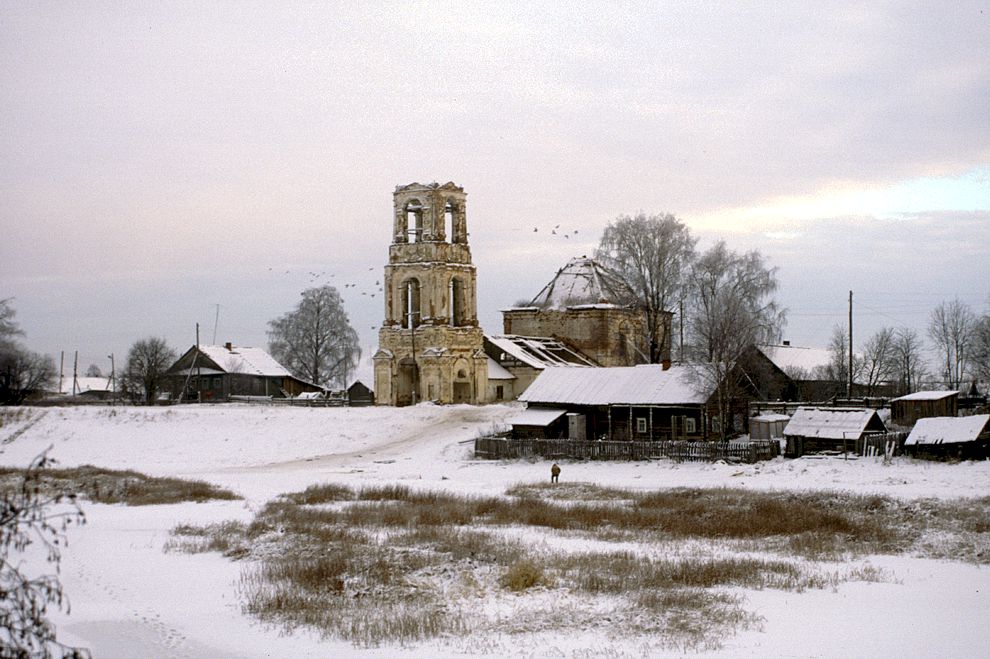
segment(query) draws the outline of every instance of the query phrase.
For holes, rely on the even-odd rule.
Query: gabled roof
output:
[[[641,365],[632,367],[586,368],[581,369],[557,367],[545,368],[518,400],[528,403],[588,405],[598,406],[613,405],[697,405],[705,402],[706,396],[698,393],[692,384],[686,367],[674,366],[665,371],[661,365]]]
[[[932,417],[919,419],[909,435],[905,441],[905,445],[932,445],[969,442],[977,440],[981,434],[987,432],[990,424],[990,415],[984,414],[965,417]]]
[[[509,357],[537,369],[541,369],[551,366],[575,366],[582,367],[597,366],[591,360],[580,353],[568,347],[558,340],[550,337],[527,337],[515,335],[505,335],[503,336],[485,336],[488,341]]]
[[[560,269],[555,276],[525,308],[564,309],[579,306],[599,308],[605,307],[626,306],[634,302],[635,296],[630,288],[619,275],[592,259],[582,257],[573,259]]]
[[[270,355],[265,351],[259,348],[232,346],[230,350],[221,345],[200,345],[199,350],[226,373],[239,373],[262,376],[270,376],[283,377],[291,375],[287,369],[280,364]]]
[[[859,437],[871,425],[883,427],[883,422],[873,409],[825,408],[800,407],[794,414],[784,430],[784,436],[813,437],[827,439],[853,439]]]
[[[502,366],[495,360],[488,356],[487,361],[487,376],[489,380],[509,380],[516,379],[516,376],[514,375]]]
[[[756,347],[763,355],[783,372],[789,375],[797,371],[801,371],[809,377],[817,367],[827,366],[831,360],[831,356],[828,350],[823,349],[778,345],[763,345]]]
[[[940,400],[954,396],[958,396],[958,391],[920,391],[897,398],[891,400],[890,402],[907,401]]]

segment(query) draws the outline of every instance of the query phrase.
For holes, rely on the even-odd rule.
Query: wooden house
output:
[[[229,400],[231,396],[242,396],[280,398],[294,397],[306,392],[323,392],[325,388],[294,376],[265,351],[259,348],[235,346],[229,342],[221,346],[210,345],[192,346],[166,371],[167,388],[173,400],[206,402]]]
[[[347,401],[349,406],[367,406],[374,405],[374,392],[358,379],[347,388]]]
[[[919,391],[890,401],[892,423],[901,426],[909,427],[914,425],[919,419],[931,417],[958,417],[959,399],[958,391]]]
[[[928,417],[919,419],[905,441],[904,446],[905,452],[918,457],[969,459],[985,459],[990,457],[990,413],[963,417]]]
[[[677,366],[666,368],[660,365],[641,365],[632,367],[588,368],[546,367],[519,399],[527,403],[527,410],[513,421],[513,436],[541,438],[600,439],[642,441],[670,439],[702,439],[705,435],[704,405],[707,397],[696,391],[685,367]]]
[[[787,441],[786,455],[790,457],[799,457],[807,453],[818,451],[844,451],[858,452],[864,439],[871,434],[882,434],[888,430],[875,409],[844,408],[800,407],[794,414],[784,430],[784,437]]]

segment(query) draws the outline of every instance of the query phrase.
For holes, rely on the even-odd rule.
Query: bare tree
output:
[[[38,393],[53,382],[55,374],[55,365],[51,357],[32,352],[18,342],[16,337],[24,335],[14,319],[16,313],[11,304],[12,298],[0,300],[0,403],[5,405],[22,403],[30,396]]]
[[[166,371],[177,359],[176,353],[163,338],[150,337],[135,342],[129,351],[123,375],[124,389],[133,396],[142,398],[147,404],[152,404],[156,400],[159,390],[163,389]]]
[[[90,364],[85,373],[85,377],[94,377],[98,378],[103,376],[102,371],[98,365],[94,363],[95,364]]]
[[[17,336],[23,335],[23,331],[18,326],[14,319],[16,312],[12,305],[13,298],[0,299],[0,344],[14,341]]]
[[[958,389],[962,386],[977,319],[970,307],[956,298],[950,302],[943,302],[933,310],[929,321],[928,334],[935,344],[941,356],[941,366],[946,385],[950,389]]]
[[[322,386],[347,385],[348,376],[356,366],[360,358],[359,337],[350,324],[338,291],[332,285],[305,290],[295,310],[269,322],[269,349],[273,356],[297,377]]]
[[[892,328],[884,327],[879,330],[866,341],[862,348],[862,372],[867,396],[873,396],[877,394],[879,386],[892,380],[897,364],[896,353],[896,337],[895,332]]]
[[[895,369],[895,375],[899,395],[905,395],[918,390],[927,373],[924,357],[922,353],[922,342],[916,330],[908,328],[901,328],[896,331],[894,342],[894,348],[896,364]]]
[[[990,383],[990,312],[979,318],[973,329],[973,343],[969,358],[972,375],[978,380],[985,383]]]
[[[777,288],[776,269],[767,265],[759,252],[755,251],[739,254],[728,249],[724,241],[720,241],[694,261],[689,270],[690,302],[691,312],[688,322],[689,339],[688,346],[691,368],[697,387],[706,393],[715,393],[719,422],[718,430],[724,439],[733,428],[732,402],[742,391],[744,370],[735,366],[754,344],[776,342],[785,321],[785,313],[772,297]]]
[[[634,217],[622,215],[606,227],[595,257],[609,268],[620,274],[636,295],[646,314],[646,327],[651,363],[656,363],[670,354],[671,338],[666,330],[666,317],[683,298],[688,267],[694,259],[697,239],[692,237],[687,226],[672,214],[667,213],[648,216],[640,212]]]
[[[44,452],[22,473],[18,482],[9,481],[0,490],[0,657],[89,657],[88,651],[63,645],[57,641],[55,627],[46,617],[48,604],[54,604],[61,608],[66,600],[57,574],[68,525],[84,523],[85,517],[72,492],[55,489],[44,481],[43,471],[52,462]],[[24,562],[18,560],[32,544],[40,545],[48,563],[54,565],[56,575],[33,576],[25,572]]]

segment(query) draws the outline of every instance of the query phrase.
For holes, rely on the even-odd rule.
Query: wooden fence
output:
[[[780,455],[780,445],[778,441],[732,442],[692,441],[663,441],[645,442],[600,440],[583,441],[563,439],[520,439],[500,437],[480,437],[475,440],[475,457],[490,459],[513,459],[535,457],[554,459],[631,460],[645,460],[667,458],[680,461],[703,461],[710,462],[718,460],[749,463],[771,459]]]

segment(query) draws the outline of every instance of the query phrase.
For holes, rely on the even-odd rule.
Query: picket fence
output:
[[[672,459],[679,461],[692,461],[713,462],[719,460],[750,463],[772,459],[780,455],[780,444],[776,440],[741,442],[700,441],[671,440],[648,442],[600,440],[583,441],[564,439],[520,439],[488,436],[475,439],[475,457],[489,459],[514,459],[536,457],[555,459],[628,460]]]

